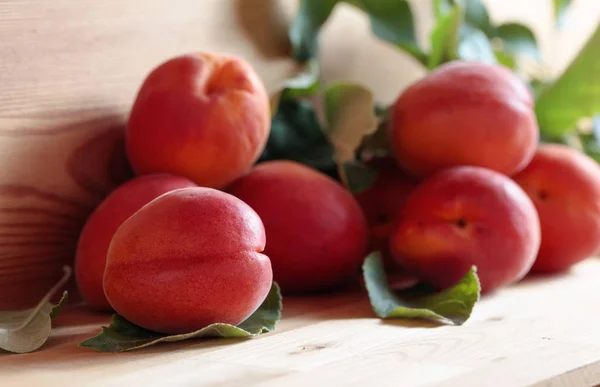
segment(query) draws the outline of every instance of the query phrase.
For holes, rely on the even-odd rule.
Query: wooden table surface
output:
[[[365,295],[360,292],[313,298],[284,298],[284,316],[275,331],[257,338],[244,340],[204,339],[156,346],[126,353],[103,353],[75,346],[80,341],[97,333],[101,324],[107,324],[111,316],[92,314],[81,305],[68,307],[55,321],[55,328],[47,344],[37,352],[23,355],[0,354],[0,386],[9,386],[289,386],[458,386],[462,387],[503,386],[594,386],[600,384],[600,298],[597,290],[600,277],[600,260],[590,259],[567,274],[551,278],[533,278],[484,298],[476,306],[473,317],[463,326],[445,326],[406,320],[384,321],[374,318]]]

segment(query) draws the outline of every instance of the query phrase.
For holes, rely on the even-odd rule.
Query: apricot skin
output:
[[[468,165],[485,167],[510,176],[523,169],[532,158],[539,138],[537,123],[533,108],[533,97],[526,85],[509,70],[500,66],[471,62],[454,61],[439,67],[403,91],[393,105],[389,129],[389,140],[394,155],[400,165],[415,176],[424,177],[451,166]]]
[[[514,178],[529,195],[537,208],[541,222],[542,240],[540,250],[532,271],[537,272],[558,272],[563,271],[597,253],[600,248],[600,168],[594,160],[575,149],[559,144],[540,145],[531,163]]]
[[[264,227],[258,215],[246,204],[229,194],[211,188],[195,187],[175,190],[154,200],[130,217],[116,232],[110,245],[104,277],[104,288],[106,296],[114,310],[130,321],[149,330],[173,334],[191,332],[216,322],[237,325],[251,315],[264,300],[272,285],[272,272],[269,258],[261,253],[265,245]]]
[[[397,166],[392,158],[380,158],[369,161],[369,165],[377,170],[377,176],[374,182],[365,190],[354,195],[366,216],[370,234],[370,249],[381,251],[387,269],[394,270],[396,265],[389,255],[388,241],[395,219],[403,207],[408,196],[417,185],[418,181],[407,174]]]
[[[534,205],[525,192],[508,177],[485,168],[468,166],[448,168],[435,174],[420,184],[410,195],[390,237],[390,249],[398,263],[435,287],[442,289],[453,285],[465,275],[472,265],[476,265],[483,292],[491,292],[499,288],[516,282],[523,278],[532,266],[540,246],[540,224]]]
[[[190,180],[180,177],[164,174],[152,174],[131,179],[115,189],[100,203],[88,218],[80,234],[77,247],[75,261],[75,277],[80,294],[89,306],[94,309],[107,311],[112,309],[105,296],[102,284],[107,252],[112,238],[115,232],[121,224],[143,206],[160,195],[175,189],[196,186]]]
[[[358,204],[349,191],[336,181],[325,175],[304,165],[290,161],[269,161],[257,165],[251,172],[236,181],[228,188],[229,192],[246,202],[259,214],[265,226],[268,241],[265,252],[271,259],[275,281],[281,286],[282,293],[290,294],[314,293],[330,291],[343,286],[357,278],[360,266],[365,256],[368,239],[368,232],[365,218]]]
[[[131,110],[126,131],[126,150],[130,163],[137,174],[165,172],[187,177],[200,186],[222,188],[248,170],[259,157],[266,143],[270,129],[270,109],[268,95],[262,82],[252,67],[241,58],[223,54],[202,52],[174,57],[153,69],[142,84]]]

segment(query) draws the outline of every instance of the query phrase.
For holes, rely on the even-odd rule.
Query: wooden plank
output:
[[[556,386],[585,387],[600,384],[600,332],[597,328],[600,310],[600,300],[594,292],[600,273],[600,261],[591,258],[568,274],[557,278],[534,278],[485,298],[477,305],[472,319],[462,326],[443,326],[417,321],[384,321],[374,318],[364,294],[359,292],[311,298],[285,298],[284,317],[274,332],[255,339],[237,341],[227,340],[199,340],[161,345],[127,353],[108,354],[77,347],[77,343],[97,332],[100,324],[108,321],[108,315],[92,314],[82,307],[72,308],[57,319],[58,327],[45,347],[29,355],[0,355],[0,380],[7,386],[45,385],[49,387],[68,385],[91,386],[115,386],[130,385],[161,386],[165,384],[180,386],[260,386],[304,386],[316,383],[320,385],[377,386]]]

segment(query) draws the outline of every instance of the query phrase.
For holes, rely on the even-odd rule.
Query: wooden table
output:
[[[100,325],[108,323],[110,316],[89,313],[82,305],[68,307],[55,321],[55,329],[47,344],[38,352],[22,355],[0,354],[0,383],[1,387],[24,386],[287,386],[468,386],[592,386],[600,384],[600,299],[598,292],[600,277],[600,260],[590,259],[563,276],[548,278],[532,278],[484,299],[476,305],[473,317],[463,326],[440,326],[419,321],[384,321],[374,318],[365,295],[358,293],[308,298],[284,298],[284,317],[274,332],[255,339],[243,340],[199,340],[161,345],[127,353],[100,353],[90,349],[78,348],[76,344],[99,331]]]

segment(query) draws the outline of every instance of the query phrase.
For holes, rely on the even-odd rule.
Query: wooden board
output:
[[[273,332],[255,339],[243,340],[200,340],[160,345],[126,353],[102,353],[76,346],[80,341],[98,333],[100,324],[109,322],[109,315],[93,315],[81,306],[68,308],[55,321],[56,328],[46,345],[38,352],[21,355],[0,355],[0,383],[3,387],[32,386],[60,387],[65,386],[308,386],[415,386],[478,387],[547,386],[586,387],[600,384],[600,298],[597,293],[600,260],[589,260],[562,277],[528,279],[519,285],[485,298],[476,307],[472,319],[462,326],[444,326],[408,320],[384,321],[374,318],[364,294],[359,293],[310,298],[284,298],[284,317]]]
[[[122,145],[123,130],[128,110],[140,82],[150,69],[170,56],[193,50],[211,50],[229,52],[245,57],[257,70],[271,92],[295,69],[287,55],[286,26],[296,7],[297,0],[147,0],[142,3],[138,0],[2,0],[0,4],[0,180],[0,311],[34,304],[60,275],[63,263],[72,264],[78,234],[87,216],[97,203],[119,183],[130,176]],[[370,33],[367,19],[347,5],[341,5],[326,25],[322,39],[322,64],[325,78],[357,81],[373,89],[381,102],[389,102],[407,85],[424,74],[424,69],[392,47],[375,39]],[[569,16],[572,21],[561,31],[555,31],[551,21],[551,0],[487,0],[495,21],[514,20],[530,25],[536,33],[546,61],[556,73],[566,65],[599,21],[600,2],[593,0],[575,0]],[[427,35],[432,25],[430,0],[413,1],[419,39],[427,46]]]

